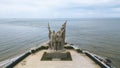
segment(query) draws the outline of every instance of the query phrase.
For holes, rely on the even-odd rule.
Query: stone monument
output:
[[[43,58],[44,59],[56,59],[56,58],[60,60],[64,59],[65,60],[70,59],[69,55],[70,56],[71,56],[69,52],[65,51],[64,47],[65,43],[65,39],[66,29],[66,25],[67,21],[65,21],[65,22],[62,26],[60,30],[56,32],[53,30],[52,31],[48,22],[48,26],[49,36],[48,34],[49,38],[49,42],[48,47],[49,45],[49,50],[48,51],[44,53]]]
[[[59,31],[55,33],[55,31],[51,31],[49,23],[48,23],[49,37],[49,49],[57,51],[59,50],[63,50],[64,49],[65,39],[65,35],[66,31],[65,33],[66,29],[66,25],[67,21],[64,22],[66,23],[64,23]]]

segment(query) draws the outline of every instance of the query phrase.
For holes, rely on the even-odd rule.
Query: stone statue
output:
[[[62,35],[64,30],[60,31],[59,30],[56,34],[56,50],[62,50],[64,45],[64,43]]]
[[[53,31],[51,31],[49,23],[48,23],[49,37],[49,47],[50,51],[45,53],[45,57],[48,57],[45,59],[49,58],[53,60],[57,58],[58,60],[62,60],[65,59],[65,60],[69,58],[68,52],[64,49],[65,41],[65,36],[66,26],[66,22],[68,21],[65,21],[65,22],[62,26],[60,30],[56,32],[52,30]],[[72,59],[71,58],[71,60],[72,60]]]
[[[55,31],[53,31],[50,36],[50,45],[51,49],[53,49],[54,51],[56,44],[56,42]]]
[[[64,21],[66,22],[62,25],[61,30],[62,31],[64,32],[62,34],[63,42],[65,45],[65,36],[66,32],[65,34],[66,30],[66,25],[67,21]]]
[[[66,26],[66,22],[68,21],[65,21],[65,22],[62,26],[60,30],[56,33],[54,32],[56,31],[51,31],[49,23],[48,23],[49,37],[49,48],[52,50],[57,50],[55,51],[59,50],[63,50],[65,42],[65,36]]]
[[[49,48],[52,49],[51,40],[51,35],[52,31],[51,31],[49,23],[48,22],[48,26],[49,36],[48,34],[49,39],[49,43],[47,44],[49,44]]]

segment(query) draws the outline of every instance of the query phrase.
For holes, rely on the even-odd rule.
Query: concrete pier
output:
[[[84,54],[76,52],[73,48],[73,50],[65,50],[68,51],[71,53],[72,61],[62,61],[58,60],[46,61],[41,61],[41,60],[43,53],[47,51],[48,50],[42,50],[34,54],[32,54],[27,57],[14,67],[15,68],[99,68],[101,67],[97,64],[87,56]]]

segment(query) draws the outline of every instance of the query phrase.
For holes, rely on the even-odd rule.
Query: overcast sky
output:
[[[0,0],[0,18],[96,18],[113,17],[120,17],[120,0]]]

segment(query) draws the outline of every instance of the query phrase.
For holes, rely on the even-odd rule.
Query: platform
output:
[[[79,53],[74,50],[66,50],[69,51],[71,53],[72,61],[62,61],[54,59],[54,61],[41,61],[42,56],[44,53],[45,51],[46,53],[46,50],[42,50],[34,54],[32,54],[27,57],[14,67],[15,68],[102,68],[87,56],[85,54]]]

